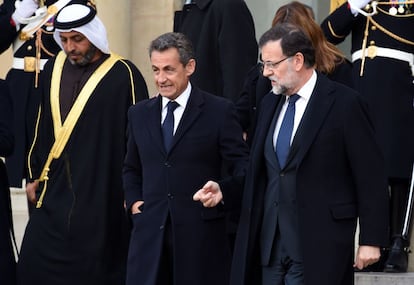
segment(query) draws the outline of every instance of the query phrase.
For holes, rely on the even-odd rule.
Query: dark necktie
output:
[[[170,101],[167,105],[167,114],[162,126],[162,128],[164,143],[165,148],[168,152],[170,149],[173,137],[174,129],[174,116],[173,112],[179,105],[178,103],[174,101]]]
[[[279,163],[280,167],[283,168],[286,162],[290,147],[290,143],[293,130],[294,123],[295,109],[295,102],[301,97],[295,93],[288,98],[288,106],[281,125],[277,139],[276,144],[276,153]]]

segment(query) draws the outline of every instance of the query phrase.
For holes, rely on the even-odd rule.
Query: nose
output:
[[[272,75],[273,74],[273,70],[271,68],[267,68],[265,67],[264,66],[263,71],[262,73],[264,77],[268,77]]]
[[[165,75],[166,74],[162,71],[160,71],[156,76],[156,80],[157,82],[162,83],[166,82],[167,78]]]
[[[70,39],[66,41],[65,45],[65,49],[69,52],[73,51],[75,49],[75,45],[74,45],[73,41],[71,41]]]

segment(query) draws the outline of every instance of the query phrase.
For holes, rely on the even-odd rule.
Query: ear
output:
[[[186,66],[185,67],[187,76],[189,77],[190,76],[194,73],[196,65],[195,59],[190,59]]]
[[[304,66],[304,57],[302,53],[300,52],[298,52],[292,57],[293,59],[294,66],[296,71],[300,71]]]

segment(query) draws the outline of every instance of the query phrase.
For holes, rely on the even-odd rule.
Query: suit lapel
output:
[[[267,161],[270,165],[276,169],[280,169],[279,163],[276,154],[275,150],[275,146],[273,142],[273,139],[277,121],[281,110],[285,100],[285,96],[277,95],[278,98],[280,98],[276,104],[273,114],[273,117],[269,126],[266,138],[264,143],[265,147],[265,157]],[[272,96],[276,97],[276,94]]]
[[[278,116],[280,109],[281,96],[276,95],[271,92],[264,97],[262,101],[257,122],[256,134],[255,132],[252,146],[251,155],[259,155],[259,157],[255,157],[251,160],[255,161],[259,161],[257,160],[264,155],[264,147],[266,143],[266,139],[270,130],[274,116]]]
[[[334,86],[322,75],[318,72],[318,79],[309,102],[306,109],[293,141],[286,165],[290,162],[294,156],[297,156],[297,162],[300,163],[312,144],[328,113],[334,101],[334,96],[330,96],[334,90]]]
[[[150,100],[148,104],[148,108],[149,114],[147,122],[148,129],[150,134],[153,139],[153,143],[156,144],[165,154],[165,148],[163,142],[162,134],[161,129],[161,105],[162,99],[161,101],[162,96],[158,95],[154,100]]]
[[[193,88],[188,101],[182,117],[180,121],[173,139],[171,147],[170,152],[174,149],[175,146],[180,140],[196,120],[199,116],[201,114],[204,103],[204,99],[201,93],[194,86]]]

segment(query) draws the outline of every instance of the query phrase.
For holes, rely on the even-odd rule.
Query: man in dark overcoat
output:
[[[226,214],[241,197],[241,184],[247,162],[247,146],[242,137],[242,130],[238,123],[234,105],[229,100],[204,92],[189,82],[189,77],[194,73],[196,63],[190,41],[181,33],[168,33],[158,37],[150,44],[150,56],[155,82],[160,94],[157,97],[141,102],[130,108],[128,115],[129,123],[129,136],[124,167],[124,184],[127,208],[132,212],[133,227],[130,243],[127,273],[127,285],[166,285],[171,284],[228,285],[231,257],[226,228]],[[170,104],[175,105],[175,109],[171,110]]]
[[[387,232],[388,201],[384,163],[379,149],[374,138],[374,130],[364,101],[354,90],[330,80],[314,70],[315,54],[309,39],[299,29],[282,23],[267,31],[259,41],[264,64],[263,74],[272,81],[272,91],[263,99],[251,151],[251,156],[246,178],[239,228],[237,233],[230,285],[237,285],[304,285],[349,285],[354,283],[353,265],[360,269],[377,261],[380,256],[380,247],[387,244]],[[354,262],[354,237],[358,217],[360,226],[359,246]],[[290,125],[290,136],[286,131]]]

